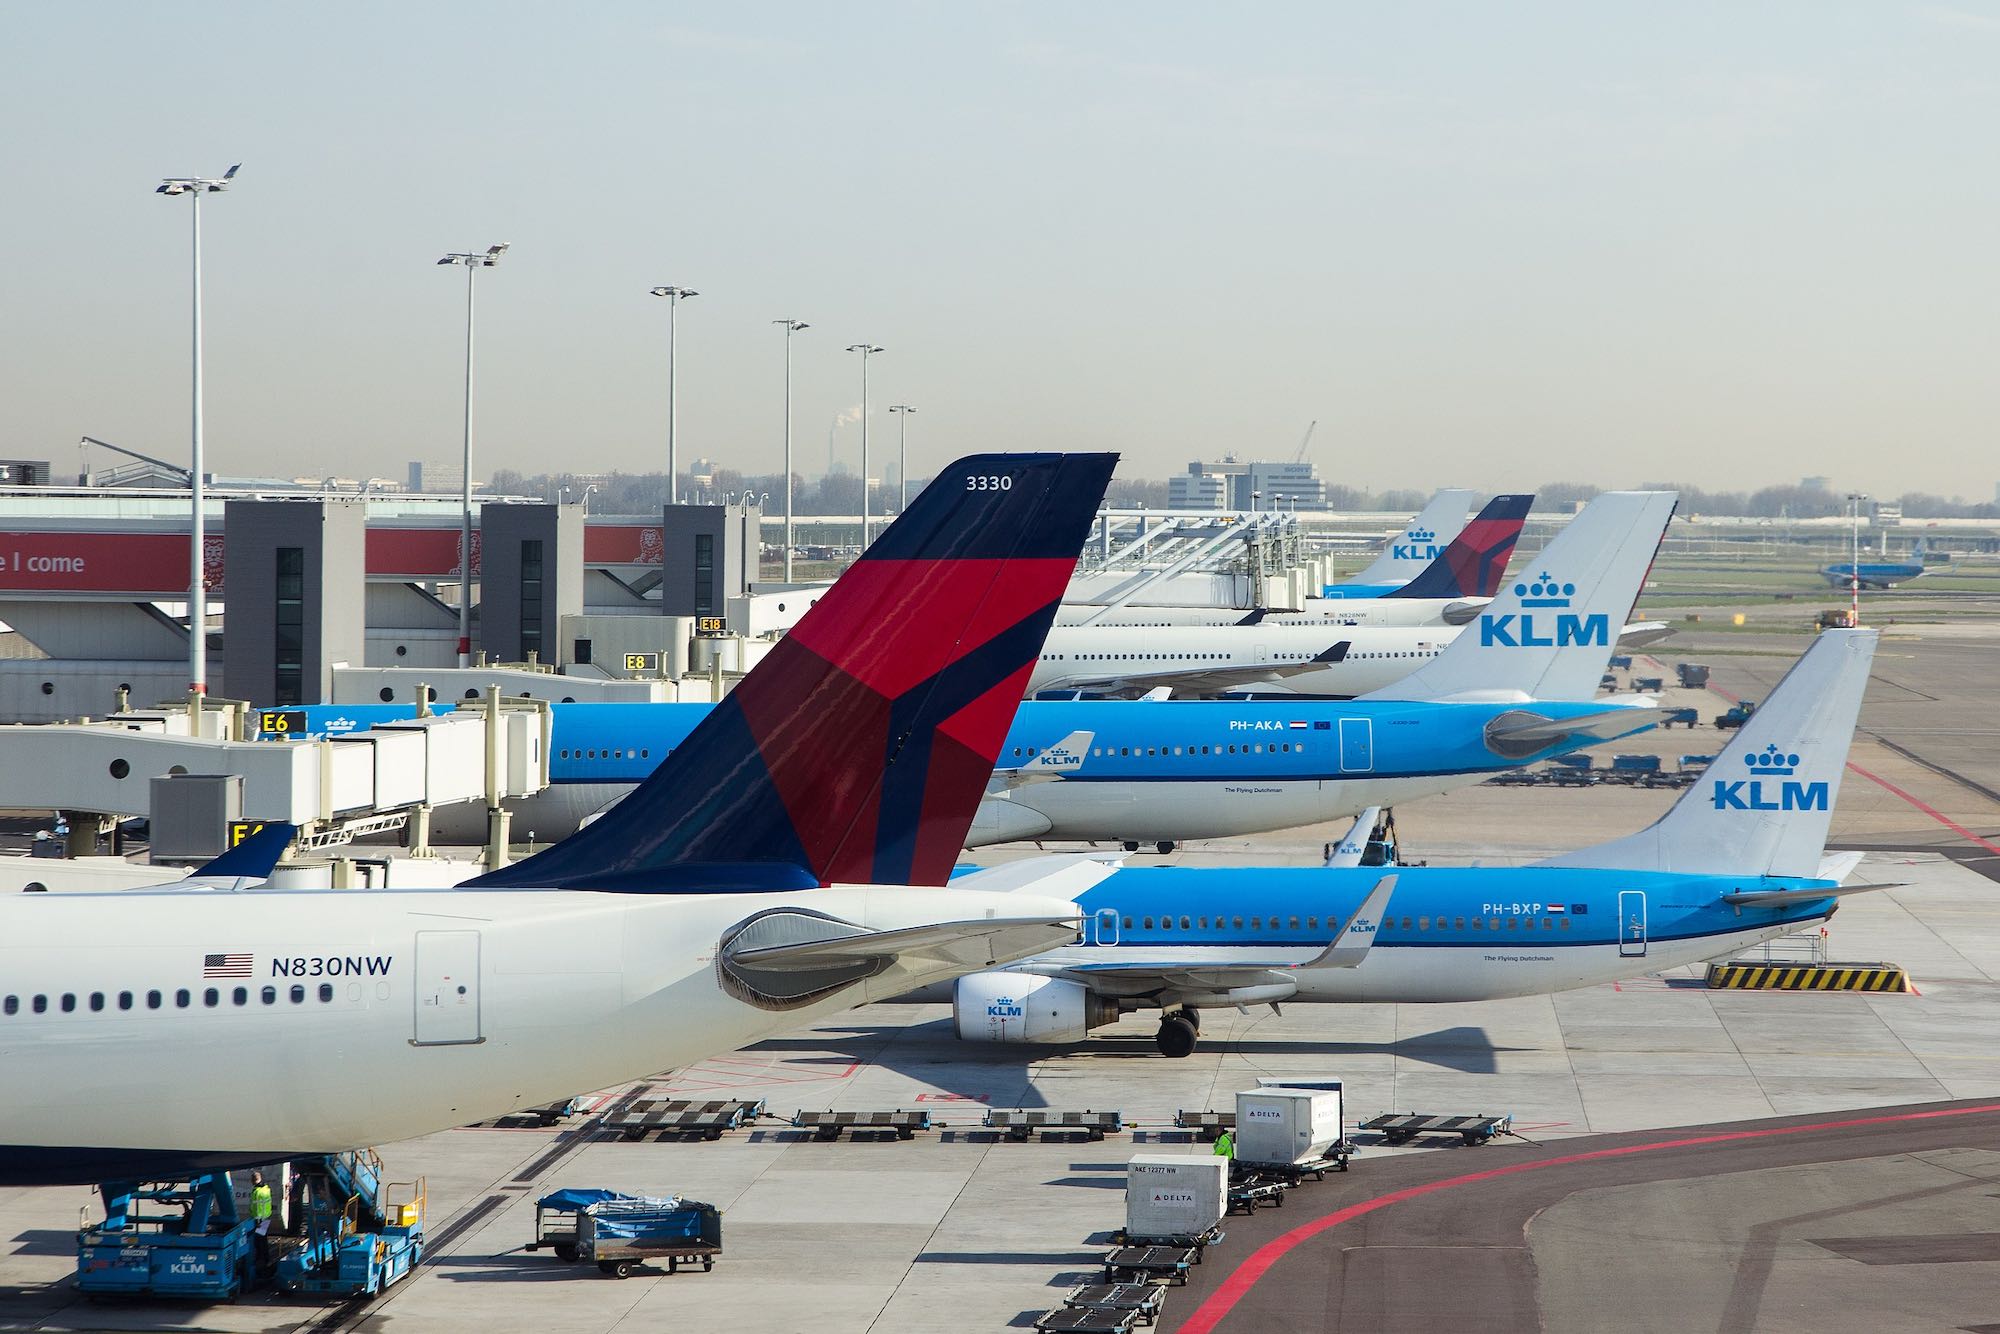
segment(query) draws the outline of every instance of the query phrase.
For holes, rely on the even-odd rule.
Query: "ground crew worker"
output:
[[[260,1171],[253,1171],[251,1179],[250,1211],[252,1220],[256,1266],[260,1272],[269,1269],[270,1245],[268,1238],[274,1212],[272,1191]]]
[[[1222,1129],[1214,1141],[1213,1153],[1218,1156],[1233,1160],[1234,1156],[1234,1145],[1233,1136],[1230,1130]]]

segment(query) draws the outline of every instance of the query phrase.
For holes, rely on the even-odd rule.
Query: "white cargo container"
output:
[[[1287,1166],[1324,1157],[1343,1137],[1342,1095],[1339,1087],[1291,1088],[1264,1086],[1236,1094],[1235,1158],[1247,1164]]]
[[[1223,1219],[1227,1205],[1228,1160],[1211,1155],[1140,1155],[1131,1159],[1128,1166],[1126,1235],[1132,1241],[1199,1237]]]

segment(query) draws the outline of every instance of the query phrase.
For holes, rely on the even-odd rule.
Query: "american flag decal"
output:
[[[203,977],[209,979],[248,978],[252,975],[254,956],[248,953],[211,953],[204,956]]]

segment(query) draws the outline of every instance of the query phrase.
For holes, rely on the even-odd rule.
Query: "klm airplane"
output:
[[[1441,489],[1417,516],[1399,532],[1393,535],[1375,560],[1348,582],[1324,586],[1321,597],[1371,599],[1390,595],[1421,576],[1466,527],[1473,491],[1457,489]]]
[[[1863,589],[1884,590],[1920,577],[1928,571],[1924,560],[1925,542],[1921,538],[1914,544],[1908,561],[1898,562],[1844,562],[1824,566],[1820,572],[1832,588],[1849,589],[1857,585],[1856,573],[1858,569],[1858,586]]]
[[[1601,495],[1537,556],[1536,575],[1509,584],[1452,645],[1389,687],[1354,701],[1027,701],[1020,706],[966,841],[969,848],[1019,840],[1110,841],[1131,848],[1292,828],[1454,790],[1506,770],[1648,729],[1658,720],[1654,701],[1645,697],[1598,697],[1596,688],[1675,505],[1673,492],[1634,492]],[[541,840],[560,836],[614,803],[680,745],[710,705],[554,703],[549,790],[515,807],[514,827]],[[271,732],[284,735],[333,734],[411,715],[410,707],[363,705],[263,711]],[[434,828],[441,838],[483,837],[483,828],[459,831],[443,811]],[[1046,763],[1051,750],[1071,764]]]
[[[1524,866],[1440,868],[1155,868],[1121,870],[1076,898],[1087,926],[1086,941],[1003,969],[967,975],[949,988],[958,1036],[973,1042],[1070,1044],[1131,1010],[1161,1009],[1158,1047],[1171,1057],[1194,1049],[1203,1008],[1283,1003],[1459,1002],[1551,993],[1734,955],[1753,944],[1828,921],[1842,895],[1888,886],[1841,884],[1861,855],[1821,856],[1876,643],[1876,631],[1839,630],[1823,634],[1695,785],[1654,825],[1638,834]],[[947,999],[932,987],[919,999]]]

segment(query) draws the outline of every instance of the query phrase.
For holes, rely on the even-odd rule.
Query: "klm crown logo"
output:
[[[1762,751],[1748,754],[1743,758],[1750,777],[1743,779],[1717,779],[1713,785],[1712,804],[1715,810],[1793,811],[1827,811],[1830,806],[1830,784],[1824,781],[1800,782],[1791,777],[1797,770],[1803,757],[1771,743]]]
[[[1401,541],[1392,543],[1391,553],[1394,558],[1400,560],[1434,560],[1442,554],[1443,548],[1436,544],[1436,532],[1426,527],[1418,526],[1407,530]]]
[[[1528,608],[1569,608],[1577,587],[1572,583],[1561,583],[1546,571],[1530,583],[1517,583],[1514,587],[1515,595],[1521,599],[1521,606]]]
[[[1523,612],[1497,615],[1483,614],[1480,618],[1480,641],[1483,646],[1528,647],[1610,647],[1611,639],[1609,617],[1604,613],[1579,615],[1563,610],[1570,607],[1578,589],[1574,583],[1564,582],[1546,571],[1532,580],[1512,585],[1512,592]],[[1539,629],[1536,612],[1541,612]]]

